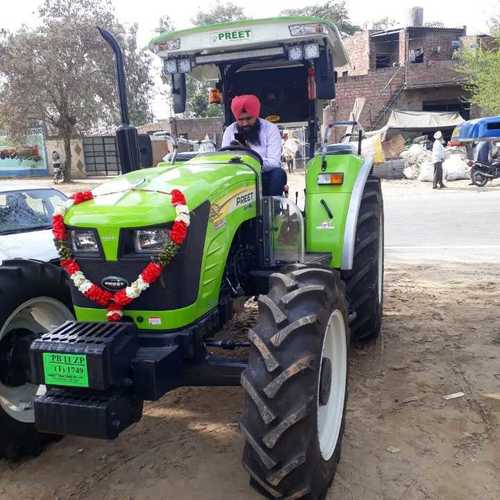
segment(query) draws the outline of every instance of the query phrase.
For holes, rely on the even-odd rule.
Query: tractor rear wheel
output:
[[[342,277],[346,284],[350,311],[356,315],[350,326],[353,340],[364,340],[378,337],[381,328],[383,308],[384,240],[384,224],[383,201],[380,180],[370,177],[366,183],[359,211],[356,232],[356,237],[352,270],[343,272]]]
[[[34,421],[33,398],[38,391],[45,388],[30,384],[30,372],[29,351],[31,343],[39,334],[51,330],[67,320],[73,319],[69,289],[66,283],[63,270],[51,264],[27,260],[13,260],[4,262],[0,267],[0,457],[18,458],[24,455],[37,455],[42,449],[43,445],[55,437],[42,434],[36,430]]]
[[[347,393],[347,375],[349,340],[345,288],[338,272],[322,268],[300,267],[285,274],[277,273],[271,276],[269,294],[259,297],[259,317],[256,326],[248,333],[252,347],[247,368],[242,375],[242,385],[246,392],[245,405],[240,427],[246,441],[242,463],[250,475],[252,486],[267,497],[292,500],[304,498],[312,500],[323,499],[333,479],[339,459],[343,434]]]

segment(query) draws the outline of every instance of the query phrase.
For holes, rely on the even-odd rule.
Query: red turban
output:
[[[255,118],[259,117],[261,108],[261,104],[258,98],[254,95],[241,95],[233,98],[231,104],[231,109],[233,114],[238,121],[242,113],[246,113]]]

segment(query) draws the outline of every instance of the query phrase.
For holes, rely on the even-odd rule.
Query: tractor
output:
[[[255,94],[262,100],[264,116],[270,115],[284,127],[299,123],[307,130],[304,207],[284,196],[262,196],[261,159],[254,151],[239,144],[177,161],[176,155],[153,168],[140,168],[137,130],[129,124],[122,53],[111,33],[100,30],[115,54],[122,120],[116,136],[123,174],[84,194],[65,212],[57,243],[64,269],[70,274],[75,321],[67,321],[37,336],[29,348],[29,374],[34,397],[32,421],[23,421],[23,428],[44,436],[69,434],[112,440],[142,417],[144,401],[154,401],[180,386],[242,386],[246,396],[240,426],[244,442],[243,464],[255,489],[268,498],[322,500],[331,484],[340,458],[346,411],[350,342],[379,336],[383,305],[383,208],[380,181],[372,175],[372,160],[361,156],[362,131],[355,122],[320,123],[321,107],[335,97],[335,68],[348,62],[337,27],[318,18],[284,17],[213,25],[159,35],[150,45],[163,61],[165,74],[171,81],[174,112],[183,113],[186,103],[186,75],[212,80],[221,97],[226,126],[231,122],[230,101],[234,95]],[[246,338],[220,339],[216,336],[246,300],[258,300],[258,317]],[[0,451],[26,438],[18,431],[0,435]],[[342,143],[328,144],[332,127],[347,129]],[[241,350],[242,356],[224,355],[225,349]]]

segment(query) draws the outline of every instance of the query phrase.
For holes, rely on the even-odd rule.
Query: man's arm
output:
[[[266,156],[263,159],[263,171],[278,167],[281,168],[282,142],[281,135],[277,126],[273,124],[273,125],[269,127]]]

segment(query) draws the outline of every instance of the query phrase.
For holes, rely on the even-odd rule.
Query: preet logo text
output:
[[[227,31],[215,33],[212,36],[212,41],[215,43],[222,42],[226,42],[247,40],[251,38],[251,30],[236,30],[234,31]]]

